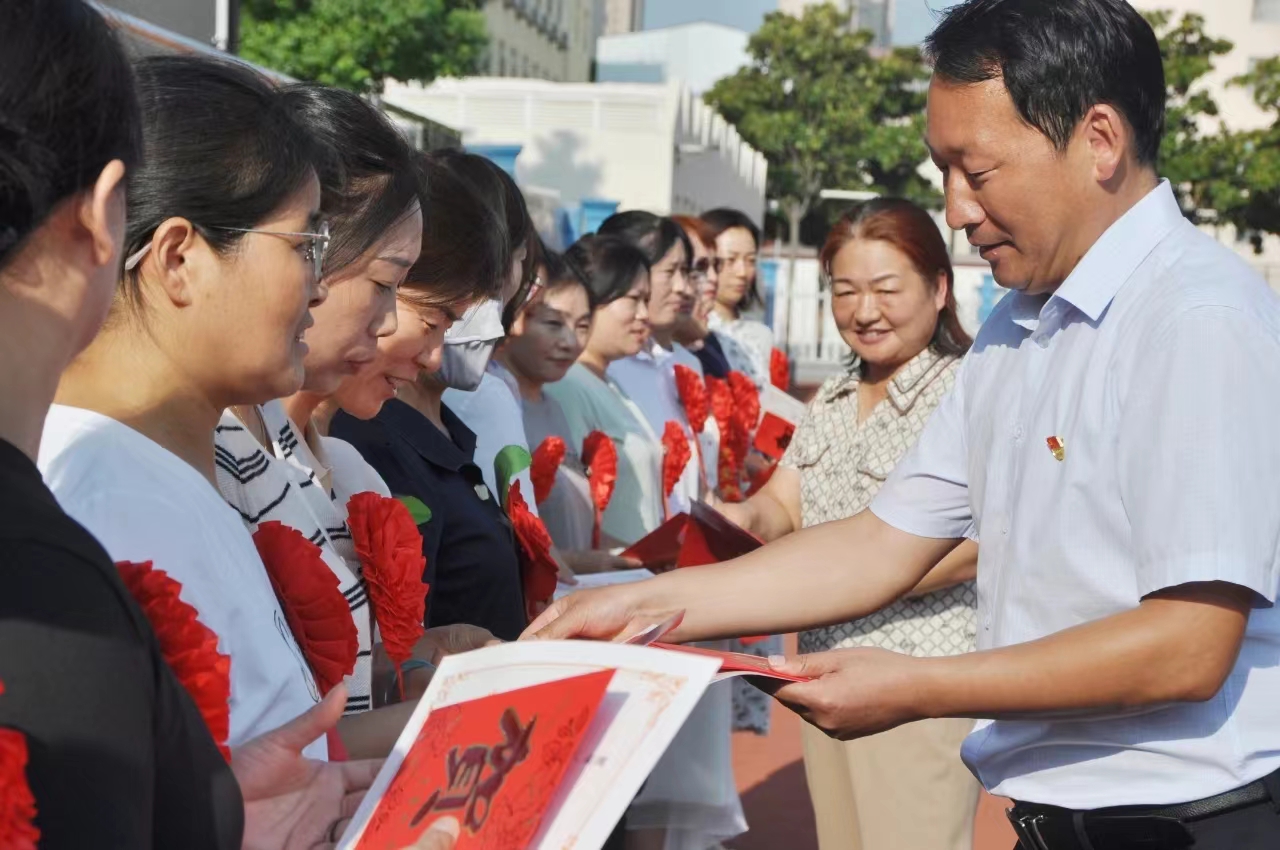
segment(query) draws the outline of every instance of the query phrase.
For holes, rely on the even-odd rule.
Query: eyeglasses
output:
[[[327,221],[321,221],[316,232],[286,232],[247,228],[239,228],[215,226],[204,226],[209,230],[218,230],[227,232],[252,233],[288,238],[301,238],[306,240],[306,250],[303,257],[311,263],[314,280],[319,280],[322,274],[323,262],[331,240],[330,229]],[[145,246],[127,258],[124,264],[124,271],[133,271],[152,248],[152,242],[148,242]]]

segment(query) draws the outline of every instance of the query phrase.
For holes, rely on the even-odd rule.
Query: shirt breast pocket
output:
[[[805,441],[803,442],[793,441],[788,450],[787,459],[789,463],[799,470],[806,470],[815,468],[828,452],[830,448],[830,442]]]
[[[870,458],[864,457],[859,460],[856,468],[860,476],[864,476],[873,480],[877,486],[884,483],[890,475],[897,464],[899,458]]]

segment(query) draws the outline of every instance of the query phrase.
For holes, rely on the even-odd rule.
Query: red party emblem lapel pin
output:
[[[1051,436],[1046,439],[1046,443],[1051,453],[1056,460],[1060,462],[1064,460],[1065,454],[1065,442],[1061,437],[1055,436]]]

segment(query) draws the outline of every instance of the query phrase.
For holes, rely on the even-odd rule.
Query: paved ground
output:
[[[762,738],[745,732],[735,735],[734,748],[735,771],[750,831],[727,845],[732,850],[816,850],[817,845],[801,756],[800,719],[775,704],[770,735]],[[1011,850],[1016,840],[1003,815],[1004,802],[984,795],[976,823],[974,850]],[[789,651],[794,651],[794,640],[789,642]]]

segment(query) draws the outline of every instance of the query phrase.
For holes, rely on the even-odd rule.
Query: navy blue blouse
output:
[[[374,420],[363,421],[339,412],[331,426],[332,435],[353,444],[364,458],[380,474],[396,498],[425,505],[429,518],[418,508],[426,566],[425,580],[429,585],[425,625],[430,628],[464,622],[485,628],[502,640],[515,640],[527,623],[514,532],[495,495],[485,486],[481,470],[473,461],[477,437],[444,405],[441,412],[449,437],[415,409],[399,400],[390,400]]]

